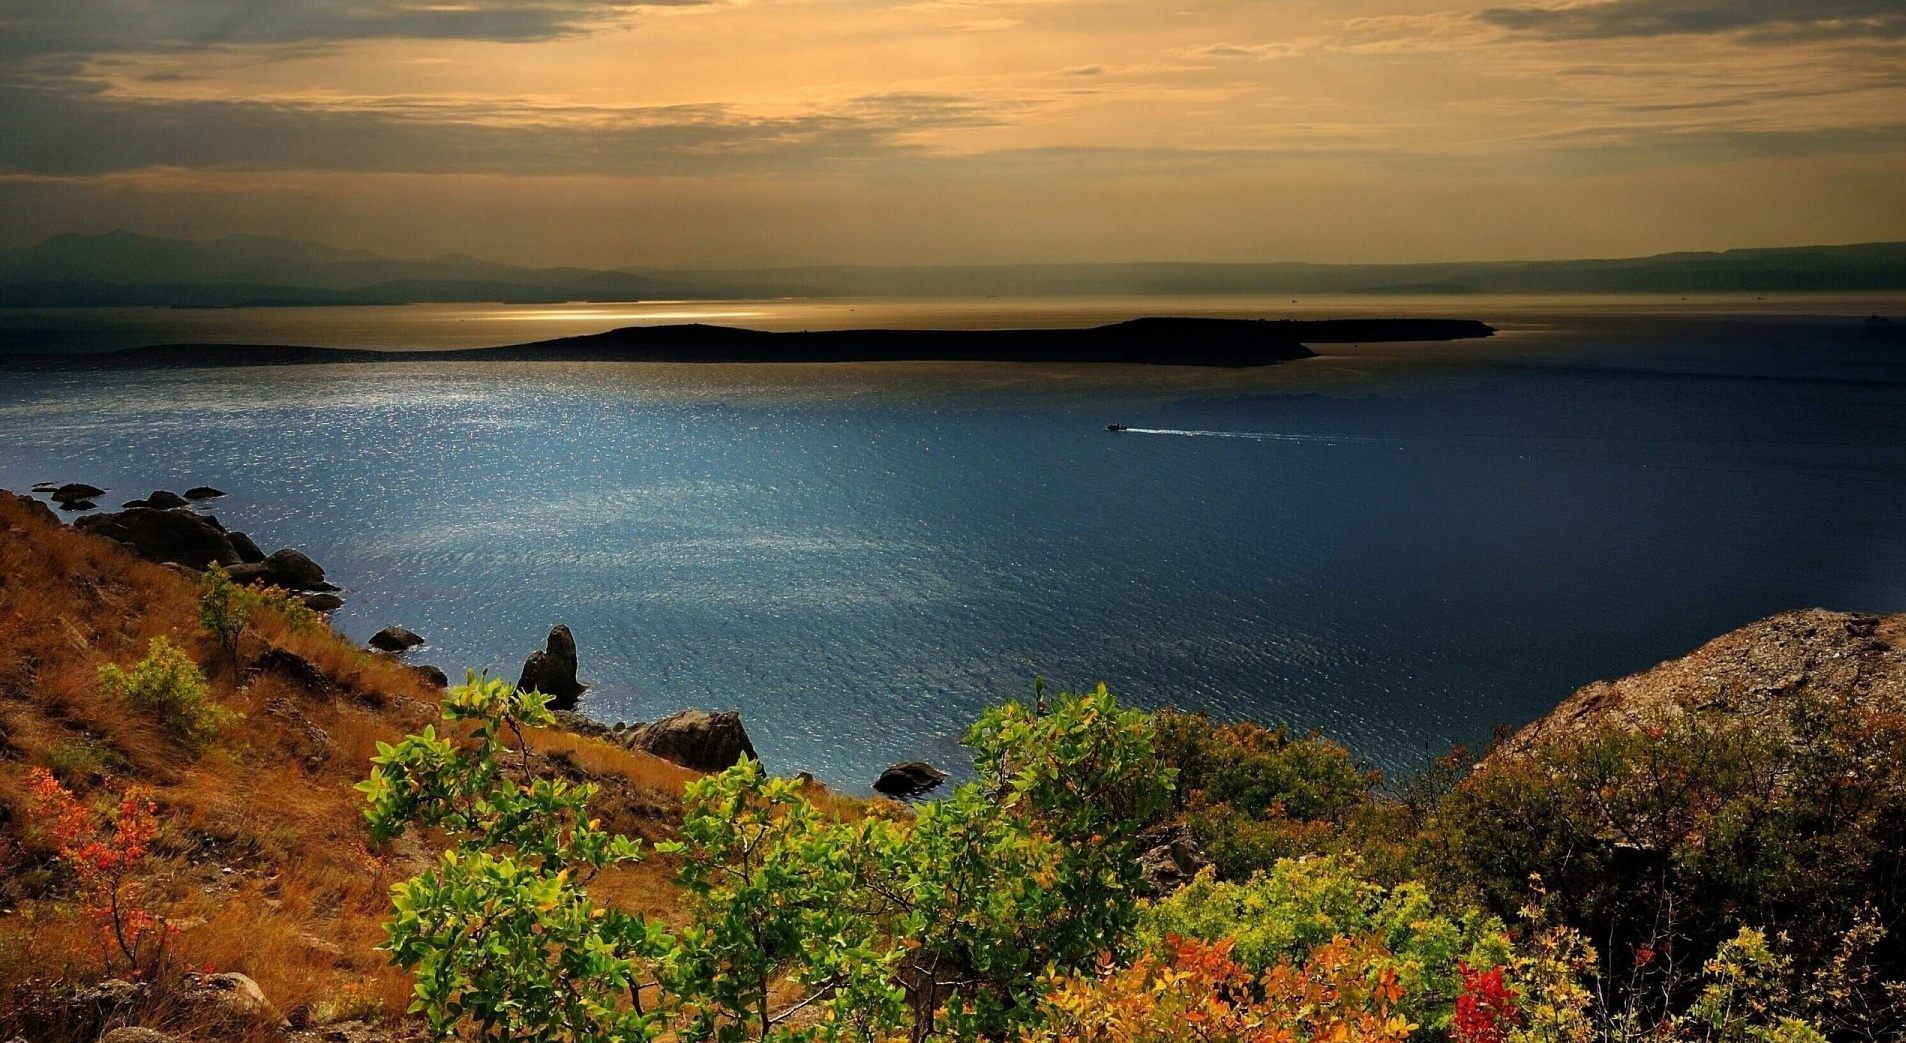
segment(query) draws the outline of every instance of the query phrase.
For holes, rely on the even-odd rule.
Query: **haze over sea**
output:
[[[1082,325],[1148,314],[1290,317],[1419,314],[1481,318],[1503,330],[1491,341],[1325,347],[1321,358],[1254,370],[915,363],[747,366],[422,363],[100,373],[0,373],[0,486],[79,480],[111,488],[102,508],[160,489],[212,483],[232,493],[209,509],[266,545],[304,548],[348,591],[334,623],[357,638],[399,622],[431,641],[413,657],[448,669],[487,668],[511,677],[552,622],[570,624],[581,648],[585,711],[601,719],[648,719],[684,706],[739,709],[768,767],[858,789],[899,758],[959,765],[958,734],[983,703],[1025,694],[1035,673],[1065,687],[1104,681],[1138,702],[1323,728],[1383,769],[1411,770],[1430,752],[1539,715],[1580,684],[1641,669],[1759,616],[1810,605],[1876,612],[1906,611],[1906,344],[1862,338],[1860,316],[1906,312],[1902,297],[1358,298],[1292,301],[1254,298],[761,302],[305,309],[0,311],[0,345],[13,350],[86,350],[180,341],[428,348],[512,343],[641,323],[698,321],[766,328]]]

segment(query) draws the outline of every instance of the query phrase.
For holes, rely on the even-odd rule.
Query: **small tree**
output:
[[[373,840],[387,842],[412,824],[441,830],[453,842],[434,867],[392,889],[394,913],[385,947],[394,961],[418,977],[411,1011],[424,1013],[439,1036],[448,1037],[466,1023],[478,1039],[524,1043],[646,1043],[662,1030],[660,1019],[641,1002],[650,964],[670,947],[665,933],[640,917],[593,904],[585,887],[601,869],[640,860],[639,841],[604,831],[586,812],[594,788],[532,777],[523,728],[553,724],[544,696],[473,675],[444,698],[443,718],[471,725],[470,741],[462,745],[427,728],[394,747],[380,742],[370,778],[357,787],[367,799]]]
[[[112,811],[103,814],[82,803],[45,768],[35,767],[31,771],[30,801],[39,821],[55,844],[61,861],[71,868],[78,880],[84,911],[97,924],[105,973],[112,974],[115,949],[129,969],[139,972],[154,970],[161,961],[168,929],[145,905],[143,883],[138,878],[157,830],[156,807],[147,788],[131,787],[120,794]]]
[[[880,944],[877,921],[864,914],[854,830],[823,818],[793,780],[768,778],[755,760],[745,759],[722,773],[688,784],[682,842],[658,845],[658,850],[681,855],[683,862],[678,878],[687,893],[694,922],[681,936],[665,973],[685,1017],[679,1037],[692,1043],[768,1040],[791,1035],[783,1024],[797,1012],[818,1004],[823,1013],[817,1028],[800,1034],[833,1040],[847,1035],[868,1039],[885,1038],[901,1021],[900,988],[891,981],[891,967],[900,954]],[[784,976],[808,990],[809,995],[776,1015],[770,1008],[770,986]]]
[[[252,613],[253,601],[222,566],[214,563],[201,576],[199,586],[198,616],[202,627],[219,641],[234,672],[238,669],[237,641]]]

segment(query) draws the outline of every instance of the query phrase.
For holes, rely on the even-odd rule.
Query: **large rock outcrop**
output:
[[[1527,754],[1544,743],[1586,734],[1608,722],[1633,728],[1645,727],[1667,713],[1720,714],[1751,720],[1776,729],[1785,728],[1786,708],[1797,695],[1845,706],[1895,713],[1906,712],[1906,614],[1885,617],[1812,609],[1773,616],[1714,639],[1688,655],[1618,680],[1596,682],[1579,689],[1549,714],[1522,729],[1493,753],[1497,758]]]
[[[685,709],[650,723],[633,725],[617,733],[616,740],[629,748],[646,752],[691,769],[706,772],[717,772],[732,766],[744,757],[759,760],[737,711],[711,713],[695,709]]]
[[[240,564],[240,557],[225,532],[214,519],[187,511],[165,510],[141,507],[113,513],[100,514],[79,519],[73,524],[76,529],[113,539],[129,546],[142,557],[160,563],[171,563],[201,571],[211,565],[234,566]]]
[[[558,624],[551,629],[544,649],[531,654],[525,663],[517,685],[518,689],[539,691],[551,697],[549,705],[552,709],[565,710],[572,709],[587,686],[577,681],[578,658],[575,641],[567,625]]]

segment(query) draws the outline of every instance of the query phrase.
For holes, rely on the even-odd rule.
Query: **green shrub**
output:
[[[1242,883],[1217,881],[1208,870],[1184,888],[1148,909],[1138,936],[1143,944],[1159,952],[1170,951],[1170,937],[1194,938],[1208,942],[1232,939],[1231,956],[1255,977],[1282,960],[1297,961],[1338,937],[1376,938],[1391,954],[1404,995],[1401,1010],[1413,1021],[1431,1029],[1447,1029],[1462,983],[1459,962],[1479,970],[1508,965],[1512,953],[1503,921],[1470,909],[1451,914],[1438,909],[1423,885],[1409,882],[1389,889],[1365,878],[1355,857],[1327,856],[1284,860]]]
[[[203,674],[187,653],[162,637],[153,638],[146,657],[127,671],[112,663],[99,668],[99,680],[104,693],[153,718],[169,736],[197,751],[214,739],[222,728],[239,716],[212,700]]]
[[[586,816],[590,788],[531,778],[520,729],[551,723],[542,696],[475,679],[446,697],[445,717],[474,725],[473,742],[461,745],[430,730],[380,750],[365,792],[375,841],[384,842],[413,824],[442,830],[454,843],[436,867],[394,889],[388,951],[418,976],[416,1010],[444,1034],[468,1025],[483,1039],[644,1041],[666,1021],[689,1043],[890,1037],[1001,1038],[1036,1014],[1046,974],[1089,971],[1101,954],[1125,952],[1139,912],[1140,873],[1132,859],[1135,836],[1168,805],[1171,771],[1157,761],[1146,715],[1122,708],[1104,688],[1030,708],[1014,704],[988,710],[968,734],[979,778],[914,812],[889,804],[852,823],[822,815],[792,781],[768,778],[752,760],[687,786],[681,838],[664,849],[679,858],[690,921],[674,937],[640,918],[592,906],[582,885],[600,867],[637,858],[634,842],[604,834]],[[784,979],[802,985],[819,1020],[799,1028],[769,1009],[770,986]]]
[[[1267,728],[1248,722],[1220,726],[1199,715],[1165,712],[1155,717],[1159,757],[1177,770],[1175,808],[1226,879],[1242,879],[1285,858],[1337,850],[1353,845],[1353,826],[1375,808],[1375,789],[1381,777],[1359,765],[1347,749],[1316,734],[1298,737],[1285,728]]]
[[[89,788],[125,766],[125,759],[115,750],[89,737],[63,740],[48,748],[44,756],[45,765],[59,779],[71,786]]]
[[[1781,970],[1794,994],[1821,996],[1813,1016],[1842,1034],[1885,1037],[1906,1029],[1902,991],[1885,983],[1906,979],[1906,943],[1874,925],[1899,923],[1906,910],[1906,718],[1823,703],[1802,692],[1790,695],[1782,712],[1763,718],[1672,710],[1632,727],[1614,724],[1547,742],[1527,755],[1492,757],[1444,799],[1419,840],[1421,863],[1440,887],[1508,917],[1533,900],[1545,915],[1598,941],[1611,1010],[1624,1008],[1631,996],[1650,997],[1636,1018],[1651,1022],[1685,1008],[1702,989],[1700,959],[1749,928],[1791,939]],[[1532,875],[1544,884],[1540,894],[1530,893]]]
[[[544,696],[474,676],[444,697],[444,719],[472,725],[471,743],[459,744],[429,728],[395,746],[380,743],[370,777],[361,784],[374,841],[385,842],[414,825],[441,830],[453,843],[432,868],[392,889],[394,918],[387,926],[390,958],[417,976],[412,1013],[422,1013],[445,1038],[466,1024],[477,1039],[534,1043],[647,1043],[664,1028],[660,1016],[642,1006],[640,991],[670,942],[660,928],[632,915],[592,904],[584,883],[600,869],[639,860],[639,841],[597,829],[585,807],[594,788],[530,777],[521,729],[553,724]]]

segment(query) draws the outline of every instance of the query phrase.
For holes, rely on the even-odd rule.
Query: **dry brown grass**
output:
[[[391,884],[416,872],[431,855],[413,837],[376,853],[368,849],[355,783],[365,775],[377,742],[390,742],[436,718],[436,691],[402,663],[354,647],[322,626],[296,633],[275,613],[256,618],[243,647],[282,646],[309,659],[332,681],[334,691],[315,695],[269,675],[242,684],[198,624],[196,586],[191,578],[44,519],[9,496],[0,496],[0,1039],[21,1031],[43,1043],[91,1043],[99,1027],[52,1016],[59,991],[100,977],[99,957],[91,932],[70,907],[70,881],[32,821],[24,790],[31,767],[50,767],[85,799],[133,782],[154,787],[162,818],[149,880],[159,911],[182,928],[171,945],[171,974],[208,965],[253,976],[281,1012],[315,1022],[403,1011],[412,984],[377,952]],[[96,674],[103,663],[135,663],[158,635],[186,649],[206,670],[215,700],[245,716],[194,758],[150,721],[101,695]],[[603,785],[598,811],[610,827],[651,840],[667,837],[679,815],[681,786],[696,773],[601,741],[561,732],[535,732],[531,745],[550,767]],[[657,858],[603,877],[595,889],[600,900],[674,921],[680,917],[667,859]],[[207,1038],[232,1039],[165,1003],[156,997],[130,1018]],[[307,727],[282,712],[287,703],[335,744],[328,758],[311,761]]]

